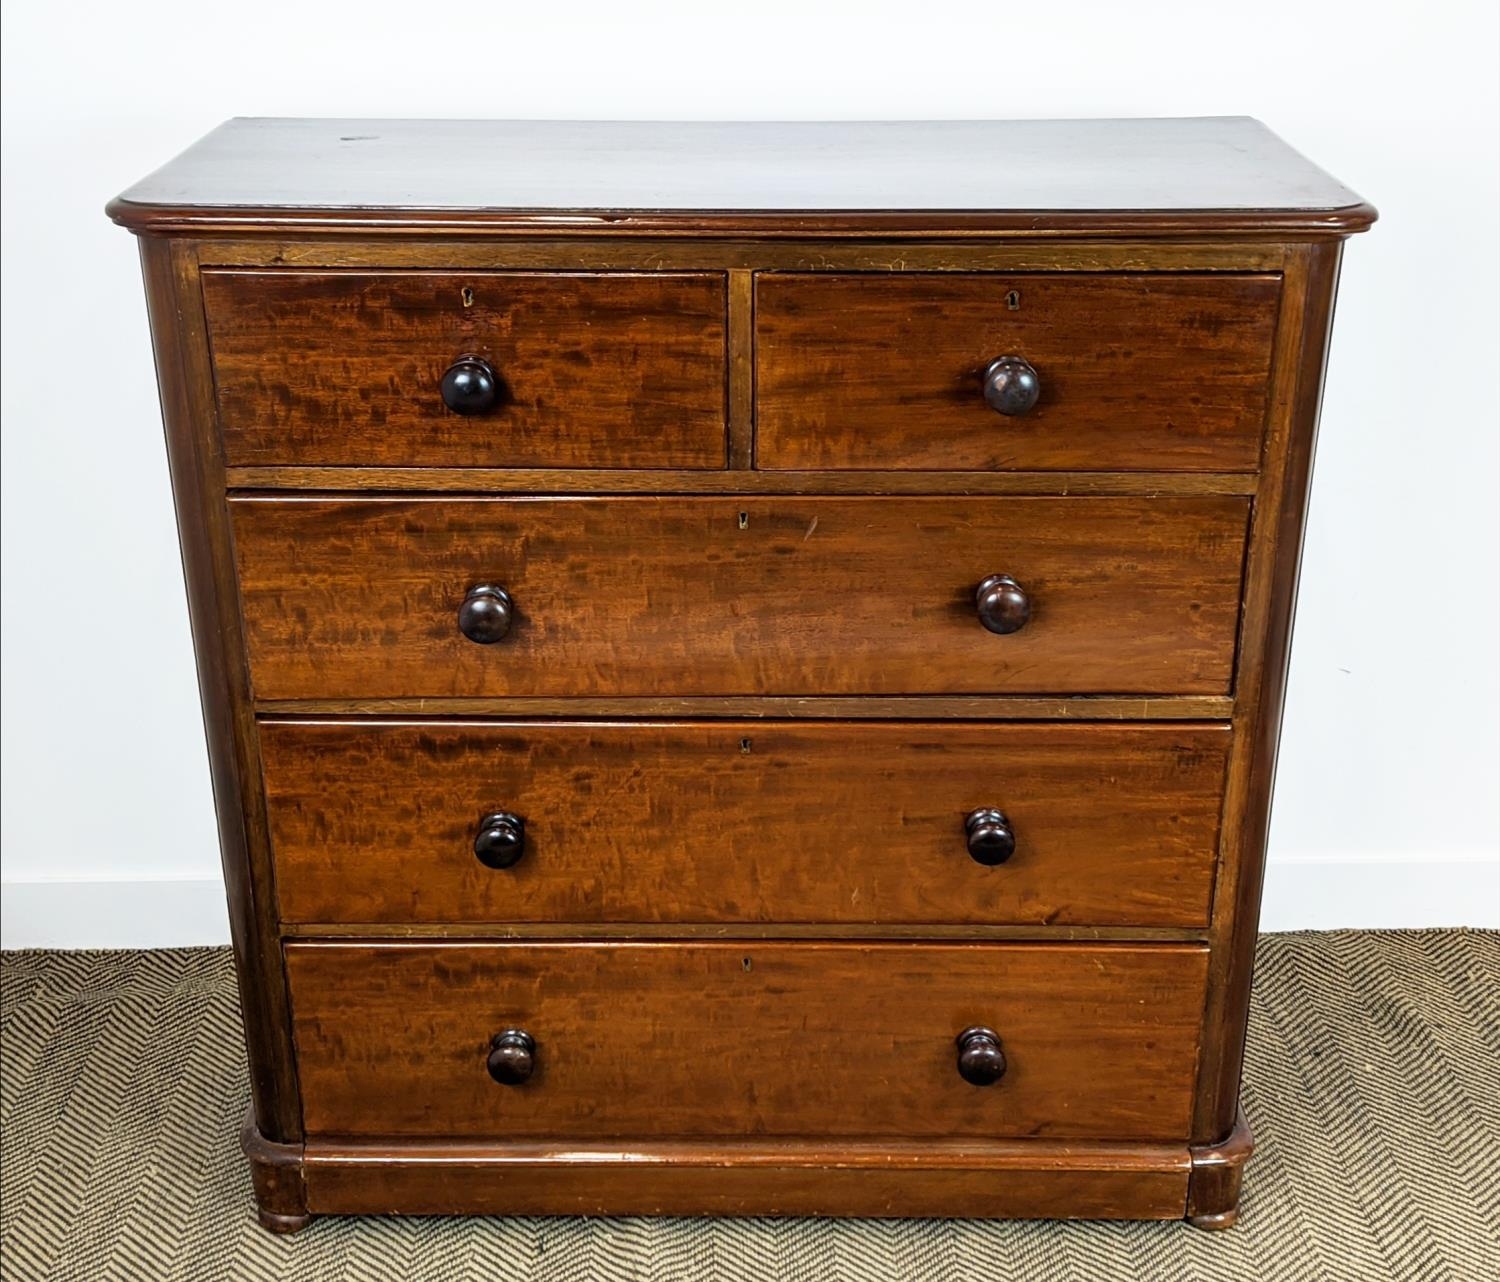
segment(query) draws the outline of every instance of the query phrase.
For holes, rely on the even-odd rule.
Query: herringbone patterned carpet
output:
[[[402,1280],[406,1282],[774,1279],[778,1282],[939,1282],[976,1279],[1128,1279],[1254,1282],[1330,1279],[1486,1281],[1500,1275],[1500,934],[1451,931],[1265,936],[1261,947],[1244,1099],[1259,1140],[1239,1227],[1213,1236],[1180,1224],[923,1221],[479,1219],[321,1219],[297,1237],[275,1238],[257,1227],[236,1133],[247,1100],[230,960],[226,950],[4,954],[0,996],[0,1271],[6,1279]]]

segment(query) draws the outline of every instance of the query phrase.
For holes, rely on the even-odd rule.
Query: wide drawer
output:
[[[1081,274],[791,274],[760,275],[756,288],[756,463],[770,469],[1254,470],[1259,464],[1280,283],[1277,275]],[[1003,357],[1022,358],[1034,371],[1040,395],[1030,409],[1012,403],[1010,415],[991,408],[983,386],[990,364]]]
[[[1166,1140],[1188,1136],[1208,952],[1197,945],[719,943],[541,944],[300,943],[285,947],[306,1132],[311,1136],[434,1136],[575,1140],[656,1136],[778,1136],[1031,1137]],[[974,1086],[958,1074],[956,1038],[973,1025],[999,1036],[1006,1072],[992,1085]],[[533,1039],[532,1075],[521,1085],[501,1085],[487,1069],[493,1037],[512,1029]]]
[[[1229,731],[1227,726],[732,722],[614,724],[271,721],[261,725],[261,748],[281,916],[298,923],[953,923],[1204,926],[1208,919]]]
[[[725,463],[726,284],[722,274],[207,271],[203,283],[223,446],[229,465],[457,466],[591,468],[722,468]],[[493,374],[494,405],[482,410],[483,398],[461,402],[474,413],[456,413],[444,403],[443,377],[462,357],[479,357]]]
[[[1231,683],[1248,503],[1244,498],[921,498],[298,499],[250,496],[229,500],[254,692],[261,699],[534,695],[801,695],[935,693],[1227,693]],[[992,575],[1010,575],[1030,602],[1030,622],[1005,636],[980,625],[975,588]],[[478,644],[460,631],[460,617],[491,626],[499,609],[495,588],[508,593],[511,623],[502,640]]]

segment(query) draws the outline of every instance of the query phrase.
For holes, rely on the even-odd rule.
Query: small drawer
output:
[[[261,748],[281,916],[295,923],[646,923],[1045,924],[1203,927],[1208,921],[1229,731],[1222,725],[740,722],[614,724],[270,721],[261,724]]]
[[[1140,470],[1253,471],[1259,465],[1281,279],[1275,275],[1081,274],[788,274],[761,274],[756,285],[756,463],[766,469]]]
[[[723,274],[335,272],[213,270],[202,277],[224,454],[228,465],[401,466],[527,468],[722,468],[725,464],[726,285]]]
[[[1226,694],[1232,678],[1248,501],[1243,498],[849,498],[305,499],[244,496],[229,501],[253,690],[259,699],[541,696],[778,695],[1029,693]]]
[[[582,1141],[640,1137],[793,1136],[982,1139],[1013,1137],[1170,1141],[1189,1135],[1208,954],[1198,945],[739,943],[292,943],[285,950],[307,1135]]]

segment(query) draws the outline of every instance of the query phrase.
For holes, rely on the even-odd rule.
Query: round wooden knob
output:
[[[523,1084],[532,1076],[535,1067],[536,1045],[530,1034],[520,1029],[507,1029],[495,1035],[492,1039],[487,1060],[487,1069],[492,1078],[499,1083],[512,1086]]]
[[[513,612],[513,600],[503,588],[489,585],[475,585],[469,589],[458,611],[458,626],[464,637],[478,644],[492,644],[506,638],[510,629]]]
[[[966,819],[967,848],[975,862],[988,866],[1002,865],[1014,854],[1016,846],[1015,836],[1008,819],[1002,811],[992,808],[982,808],[970,813]]]
[[[1002,635],[1013,633],[1023,628],[1030,619],[1031,611],[1030,597],[1011,576],[997,574],[986,577],[978,586],[976,592],[976,608],[980,622],[990,632]]]
[[[994,360],[986,368],[983,375],[983,389],[985,400],[993,410],[1005,416],[1022,416],[1034,408],[1040,396],[1040,382],[1036,369],[1021,356],[1005,355]]]
[[[524,818],[509,812],[497,812],[484,816],[473,841],[474,852],[482,864],[495,869],[509,868],[518,862],[524,853],[525,835]]]
[[[957,1037],[958,1052],[957,1063],[959,1074],[968,1082],[977,1086],[988,1086],[1000,1081],[1007,1069],[1007,1061],[1002,1049],[999,1036],[989,1028],[975,1026],[967,1029]]]
[[[462,415],[475,415],[489,412],[499,401],[499,381],[491,364],[480,356],[466,355],[460,357],[449,366],[442,377],[440,387],[443,402],[449,410]]]

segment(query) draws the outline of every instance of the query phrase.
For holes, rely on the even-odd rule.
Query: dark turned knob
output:
[[[996,359],[987,366],[983,375],[983,390],[985,399],[991,408],[1004,416],[1021,416],[1033,409],[1038,401],[1040,393],[1039,377],[1035,368],[1021,356],[1007,355]]]
[[[1014,854],[1016,846],[1014,833],[1006,816],[1002,811],[992,808],[982,808],[969,814],[966,819],[967,848],[975,862],[988,866],[1002,865]]]
[[[489,585],[475,585],[469,589],[458,611],[458,626],[464,637],[478,644],[491,644],[506,638],[510,629],[513,612],[513,600],[503,588]]]
[[[1016,581],[1008,575],[990,575],[979,584],[976,591],[976,606],[979,619],[983,626],[993,633],[1004,635],[1019,631],[1030,620],[1031,606],[1029,597]]]
[[[440,388],[443,401],[449,410],[462,415],[477,415],[491,410],[499,401],[499,381],[493,368],[487,360],[473,355],[466,355],[458,358],[445,372],[441,380]]]
[[[960,1075],[968,1082],[977,1086],[989,1086],[1000,1080],[1007,1070],[1007,1063],[998,1034],[988,1028],[975,1026],[967,1029],[957,1037],[958,1052],[957,1065]]]
[[[485,816],[481,821],[473,842],[474,852],[482,864],[495,869],[509,868],[518,862],[524,853],[525,833],[524,818],[508,812],[496,812]]]
[[[495,1035],[492,1039],[487,1060],[487,1069],[492,1078],[499,1083],[512,1086],[523,1084],[533,1075],[536,1049],[534,1039],[526,1031],[518,1029],[507,1029]]]

